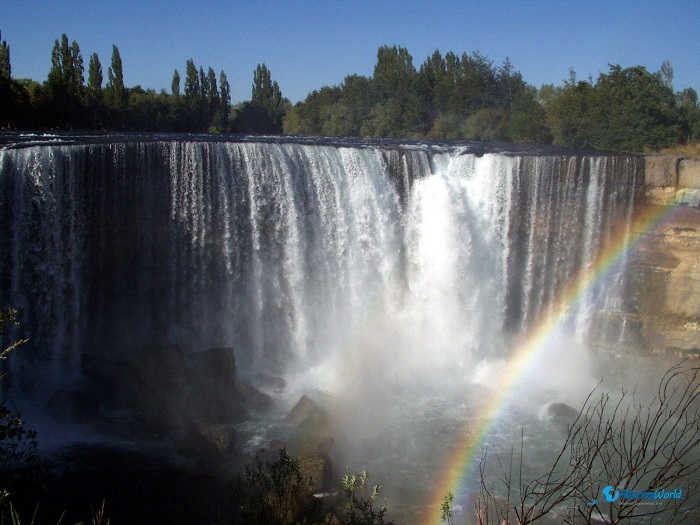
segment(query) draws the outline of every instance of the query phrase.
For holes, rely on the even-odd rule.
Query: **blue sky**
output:
[[[253,72],[258,63],[266,63],[285,96],[295,103],[320,86],[340,84],[347,74],[372,75],[379,45],[400,45],[410,50],[417,68],[435,49],[459,53],[478,50],[499,66],[507,56],[526,81],[538,87],[545,83],[562,84],[572,66],[581,80],[608,70],[608,64],[641,65],[654,72],[669,58],[674,69],[674,89],[692,87],[700,93],[700,0],[622,0],[416,1],[254,1],[76,0],[0,0],[0,30],[10,46],[13,76],[44,81],[49,73],[52,44],[64,32],[79,44],[86,64],[92,52],[98,52],[106,79],[113,43],[120,48],[126,85],[169,90],[174,69],[184,78],[185,62],[190,57],[199,65],[225,71],[231,84],[233,102],[249,99]]]

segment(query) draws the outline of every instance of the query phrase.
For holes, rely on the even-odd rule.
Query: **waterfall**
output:
[[[32,347],[13,361],[20,377],[53,385],[79,379],[81,355],[156,344],[178,344],[190,351],[215,346],[235,346],[242,367],[285,373],[341,354],[362,327],[383,343],[386,361],[419,367],[428,352],[435,366],[448,366],[475,353],[482,355],[507,353],[508,339],[522,333],[545,314],[565,285],[590,266],[622,220],[628,222],[642,181],[640,162],[634,157],[578,154],[471,152],[465,147],[410,144],[163,140],[134,138],[122,141],[61,144],[26,144],[0,149],[0,304],[21,310],[21,333]],[[592,310],[615,306],[620,287],[608,286],[592,291],[575,313],[576,332],[586,338]]]

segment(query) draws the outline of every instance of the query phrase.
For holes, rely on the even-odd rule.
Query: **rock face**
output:
[[[625,316],[630,328],[630,337],[641,342],[651,352],[673,351],[685,354],[700,354],[700,210],[679,208],[669,212],[665,219],[653,231],[644,232],[632,256],[629,271],[629,283],[625,299]]]
[[[554,402],[549,404],[547,408],[547,413],[550,417],[554,417],[573,421],[578,415],[578,411],[572,407],[564,403],[560,402]]]
[[[244,382],[238,377],[233,347],[213,348],[186,356],[179,346],[153,346],[126,350],[112,357],[85,354],[82,364],[84,374],[87,379],[87,392],[92,394],[94,401],[104,412],[120,414],[122,427],[126,426],[132,434],[144,434],[163,437],[173,433],[179,435],[177,448],[191,455],[209,457],[223,454],[231,448],[235,436],[230,425],[246,416],[250,410],[260,410],[269,406],[270,398]],[[53,403],[58,411],[64,405],[71,407],[69,403],[75,396],[68,398],[64,395]]]
[[[207,461],[216,462],[225,461],[228,456],[232,453],[235,443],[235,429],[230,425],[216,425],[200,421],[192,421],[188,426],[181,434],[175,444],[176,451],[183,456],[194,457]]]
[[[700,189],[700,159],[682,159],[679,164],[678,182],[678,186],[682,188],[696,189]]]
[[[185,405],[195,418],[217,423],[224,423],[235,419],[244,414],[246,409],[237,393],[238,387],[237,371],[233,348],[225,347],[223,348],[214,348],[193,354],[190,359],[189,368],[190,375],[192,380],[185,396]]]
[[[672,206],[679,205],[700,208],[700,159],[687,159],[675,156],[665,155],[656,155],[645,157],[645,171],[646,203],[652,205]]]
[[[285,423],[297,429],[301,429],[305,427],[323,425],[327,418],[326,412],[306,395],[302,395],[300,399],[285,417]]]
[[[305,395],[303,394],[299,400],[284,418],[284,422],[294,433],[288,437],[287,444],[292,452],[300,458],[299,466],[304,478],[311,480],[310,491],[315,492],[326,490],[334,485],[334,479],[332,463],[328,453],[333,446],[334,440],[330,434],[330,419],[327,410]],[[271,446],[272,449],[280,447]]]
[[[182,424],[184,420],[184,414],[182,408],[182,395],[188,384],[186,361],[182,349],[177,346],[152,346],[125,350],[112,358],[87,354],[83,360],[83,371],[89,382],[88,391],[93,392],[103,407],[108,410],[129,411],[134,414],[134,422],[141,431],[152,434],[163,435]]]
[[[630,255],[623,301],[618,312],[599,319],[602,337],[600,343],[605,345],[622,344],[634,351],[649,353],[674,353],[682,355],[700,355],[700,160],[666,156],[649,156],[645,162],[646,204],[639,212],[658,218],[650,229],[635,224],[639,238]]]

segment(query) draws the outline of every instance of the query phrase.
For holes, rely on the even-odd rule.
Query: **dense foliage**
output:
[[[13,79],[11,75],[9,46],[3,40],[0,47],[0,129],[18,129],[103,130],[273,133],[282,131],[281,120],[287,101],[281,95],[277,83],[271,81],[269,72],[263,63],[256,72],[263,71],[267,74],[253,90],[254,101],[235,108],[231,108],[231,88],[224,70],[217,75],[213,68],[197,67],[192,59],[186,61],[184,88],[181,93],[181,77],[176,69],[173,75],[170,93],[145,90],[140,86],[128,87],[124,84],[123,64],[117,45],[113,46],[110,66],[107,70],[107,82],[104,86],[103,67],[97,54],[93,53],[89,58],[87,83],[82,53],[76,40],[71,43],[64,33],[60,40],[56,40],[51,55],[51,68],[44,84],[28,79]],[[263,91],[263,96],[256,97],[256,88]],[[235,118],[240,112],[245,118]]]
[[[562,88],[547,84],[538,90],[527,84],[508,59],[499,67],[479,53],[456,55],[450,51],[444,56],[436,50],[417,70],[407,49],[395,47],[380,47],[373,77],[348,76],[340,86],[319,89],[289,110],[285,118],[284,131],[290,134],[435,138],[544,143],[625,151],[639,151],[666,147],[700,138],[700,111],[695,91],[689,88],[675,95],[672,86],[672,69],[666,61],[659,72],[651,73],[639,66],[624,69],[619,66],[610,66],[608,73],[601,74],[597,81],[577,82],[574,72]]]
[[[287,525],[303,523],[309,524],[366,525],[393,525],[392,521],[387,520],[387,505],[379,503],[380,485],[369,485],[369,474],[365,471],[358,474],[346,474],[342,480],[342,495],[336,492],[335,496],[322,499],[315,497],[312,492],[313,479],[305,475],[298,459],[294,459],[284,447],[278,450],[277,460],[262,462],[259,458],[254,466],[250,465],[233,481],[233,494],[240,510],[243,523],[250,525]]]
[[[169,93],[124,86],[123,66],[118,48],[114,45],[105,87],[101,61],[95,52],[89,58],[87,82],[84,77],[84,64],[79,45],[65,35],[53,45],[51,70],[45,83],[12,78],[9,45],[0,40],[0,129],[71,129],[220,132],[336,136],[428,138],[543,143],[624,151],[652,150],[700,140],[700,110],[697,93],[690,87],[674,94],[672,66],[666,61],[655,74],[640,66],[625,68],[613,64],[595,80],[577,81],[573,70],[563,86],[545,85],[538,89],[526,83],[507,57],[499,67],[479,52],[461,54],[434,52],[417,68],[407,48],[380,46],[373,76],[350,75],[338,86],[323,86],[292,107],[264,63],[254,70],[250,100],[232,107],[230,86],[225,73],[196,66],[192,59],[187,60],[183,78],[175,69]]]
[[[11,409],[3,401],[0,405],[0,523],[10,522],[15,523],[16,511],[12,501],[22,509],[36,494],[40,486],[41,468],[39,463],[37,433],[26,426],[21,414]],[[0,339],[11,326],[17,324],[17,311],[11,308],[0,309]],[[5,361],[11,352],[27,340],[22,339],[0,351],[0,362]]]

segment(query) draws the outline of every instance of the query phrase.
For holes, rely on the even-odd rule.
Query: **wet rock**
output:
[[[222,461],[228,459],[234,448],[236,435],[235,430],[232,425],[216,425],[201,421],[192,421],[185,430],[175,444],[176,451],[183,456],[196,458],[209,461]]]
[[[90,355],[83,356],[82,368],[92,391],[101,405],[109,409],[132,411],[136,414],[144,432],[164,435],[181,425],[185,416],[182,404],[183,394],[187,385],[186,364],[183,351],[177,346],[151,346],[126,350],[113,357]]]
[[[312,492],[320,492],[333,487],[335,482],[333,472],[331,460],[327,454],[318,453],[304,456],[300,459],[299,467],[304,479],[309,480],[309,487]]]
[[[212,348],[186,356],[179,346],[152,346],[126,350],[114,356],[83,355],[82,368],[90,393],[103,410],[100,419],[105,419],[111,414],[119,414],[119,420],[111,419],[109,428],[121,425],[140,435],[163,437],[175,432],[189,431],[190,421],[205,422],[212,425],[222,425],[242,420],[250,411],[263,410],[271,405],[270,397],[238,379],[234,349],[230,347]],[[58,412],[59,399],[54,402]]]
[[[187,409],[194,418],[216,423],[223,423],[237,420],[245,415],[246,411],[239,398],[237,387],[236,367],[234,349],[230,347],[223,347],[210,349],[192,354],[188,364],[191,378],[185,402]]]
[[[300,399],[285,417],[283,422],[297,429],[304,427],[317,426],[325,424],[328,418],[326,411],[304,394]]]
[[[291,449],[304,457],[311,455],[326,454],[333,448],[334,440],[330,432],[330,420],[328,412],[304,394],[297,403],[284,418],[284,422],[294,430],[288,441]]]
[[[267,409],[271,404],[271,398],[238,378],[234,353],[234,348],[228,347],[209,349],[192,355],[189,361],[192,379],[188,389],[186,405],[193,417],[216,423],[224,423],[238,421],[247,416],[249,410],[257,411]]]
[[[283,377],[262,373],[258,373],[255,377],[258,384],[263,388],[271,390],[277,393],[282,392],[286,387],[286,381]]]
[[[272,407],[272,402],[270,396],[260,391],[246,382],[239,379],[236,384],[236,392],[243,404],[250,409],[257,411],[262,411]]]
[[[549,416],[562,419],[571,421],[575,420],[578,415],[579,411],[572,407],[564,403],[559,402],[555,402],[550,404],[547,408],[547,412]]]

